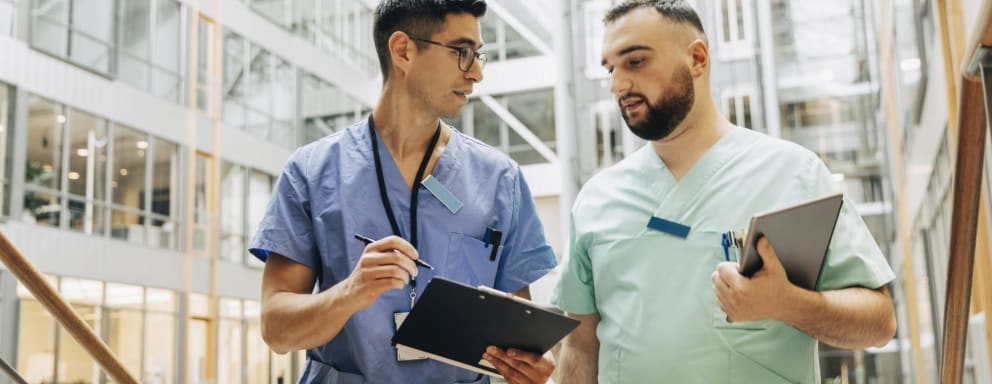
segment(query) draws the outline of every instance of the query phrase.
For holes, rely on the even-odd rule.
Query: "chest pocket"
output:
[[[495,260],[490,260],[493,250],[493,246],[471,236],[458,233],[451,233],[449,237],[449,245],[445,267],[444,276],[459,282],[473,286],[484,285],[493,288],[502,252],[502,245],[497,251]]]

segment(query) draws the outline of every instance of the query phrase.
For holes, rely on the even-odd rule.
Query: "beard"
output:
[[[639,97],[646,103],[647,111],[642,120],[636,124],[631,124],[631,118],[621,104],[621,113],[631,132],[640,138],[647,141],[655,141],[663,139],[670,135],[683,121],[694,104],[694,86],[689,68],[685,66],[673,75],[672,84],[672,91],[656,104],[650,103],[647,98],[639,94],[629,95]]]

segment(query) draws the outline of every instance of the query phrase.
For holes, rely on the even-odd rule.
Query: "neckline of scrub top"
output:
[[[431,173],[423,177],[432,176],[443,184],[457,173],[460,168],[460,164],[457,160],[462,148],[462,141],[461,132],[447,124],[442,124],[451,130],[448,140]],[[370,139],[367,135],[369,131],[368,119],[366,116],[361,124],[357,124],[352,127],[352,134],[356,142],[356,146],[367,162],[373,162],[373,157]],[[375,131],[379,148],[380,158],[384,171],[391,174],[386,176],[387,185],[392,184],[387,181],[393,177],[403,177],[392,155],[385,145],[384,141],[379,133]],[[411,189],[405,182],[401,183],[406,197],[411,193]]]
[[[725,150],[734,148],[734,142],[738,141],[736,136],[745,134],[746,128],[735,127],[720,137],[690,168],[681,179],[677,180],[662,159],[655,151],[653,145],[645,145],[646,155],[651,166],[649,171],[660,171],[660,178],[657,173],[646,179],[651,181],[651,188],[656,190],[666,184],[672,187],[677,186],[686,187],[706,180],[725,162],[720,159],[720,155],[726,152]]]

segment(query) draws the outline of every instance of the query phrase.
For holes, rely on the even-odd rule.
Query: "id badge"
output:
[[[402,349],[396,349],[397,361],[401,362],[406,361],[410,361],[423,360],[428,358],[428,356],[415,352],[408,350]],[[405,320],[409,312],[395,312],[394,315],[394,322],[397,331]]]

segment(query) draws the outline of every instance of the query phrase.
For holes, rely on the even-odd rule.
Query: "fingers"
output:
[[[392,265],[402,269],[408,274],[412,276],[418,276],[419,272],[413,260],[408,257],[404,254],[388,250],[383,252],[375,251],[364,254],[359,262],[359,267],[366,269],[375,267]]]
[[[384,279],[395,279],[404,285],[409,283],[410,275],[405,270],[394,265],[386,265],[377,267],[367,268],[362,270],[362,277],[364,281],[369,282]]]
[[[777,256],[777,255],[768,238],[763,236],[759,240],[756,248],[760,257],[765,265],[765,268],[774,269],[782,269],[781,263]]]
[[[521,383],[543,383],[547,381],[554,369],[554,364],[547,358],[529,352],[513,349],[504,351],[496,347],[490,346],[482,356],[488,361],[507,379],[508,383],[514,384]]]
[[[725,262],[719,264],[715,273],[721,282],[728,288],[738,287],[742,284],[745,277],[740,274],[738,270],[739,266],[735,263]]]
[[[374,251],[381,252],[393,251],[394,250],[403,254],[412,259],[416,259],[419,258],[419,254],[415,248],[409,242],[402,238],[397,236],[390,236],[366,245],[366,252]]]

